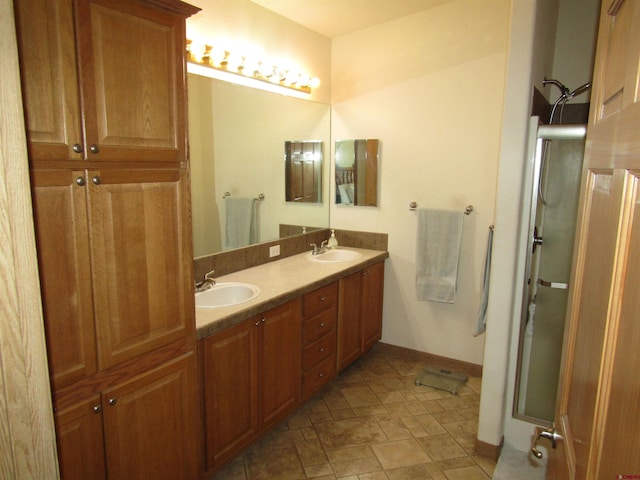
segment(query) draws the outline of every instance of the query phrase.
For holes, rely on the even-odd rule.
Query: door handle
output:
[[[542,286],[551,288],[556,289],[568,289],[569,286],[568,283],[554,282],[547,281],[542,279],[538,279],[538,284]]]
[[[537,444],[540,438],[545,438],[550,440],[552,448],[555,449],[558,441],[562,441],[563,437],[556,431],[555,424],[553,424],[550,428],[546,429],[542,427],[535,427],[535,437],[531,451],[534,456],[539,459],[543,457],[543,454],[537,448]]]

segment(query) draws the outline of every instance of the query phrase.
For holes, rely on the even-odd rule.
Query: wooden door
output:
[[[181,162],[185,160],[184,51],[185,45],[184,19],[179,15],[127,0],[75,0],[76,23],[84,27],[77,31],[80,80],[87,160],[96,160]]]
[[[83,171],[59,170],[36,170],[32,171],[33,200],[45,326],[48,342],[48,351],[50,374],[54,388],[59,388],[95,373],[97,364],[93,307],[86,192],[86,179]]]
[[[88,172],[93,286],[100,369],[107,368],[171,342],[191,337],[194,329],[192,285],[189,268],[190,256],[189,233],[182,231],[187,224],[183,172],[176,170],[105,170]]]
[[[273,309],[260,316],[260,330],[261,339],[259,343],[259,379],[260,389],[259,414],[261,429],[267,428],[285,416],[295,405],[299,398],[301,374],[301,340],[300,301],[292,301]]]
[[[366,351],[372,347],[375,343],[381,339],[382,333],[382,315],[384,280],[384,261],[367,268],[363,271],[362,308],[362,352]]]
[[[14,4],[18,36],[22,86],[30,160],[34,162],[53,160],[82,159],[81,151],[83,142],[80,124],[80,109],[75,49],[73,9],[71,0],[16,0]]]
[[[337,365],[338,371],[342,370],[359,357],[362,351],[362,335],[361,316],[362,300],[361,296],[362,290],[362,272],[357,272],[339,280],[338,328],[337,337],[338,335]]]
[[[109,478],[192,480],[198,477],[198,451],[196,381],[196,362],[194,353],[189,353],[110,390],[103,392],[102,400],[104,421],[105,445]]]
[[[55,414],[58,457],[61,480],[100,480],[106,478],[106,470],[102,422],[101,405],[99,396],[95,396]]]
[[[590,120],[587,135],[583,182],[570,305],[565,335],[559,399],[556,410],[556,429],[563,438],[561,448],[550,452],[549,477],[561,479],[588,479],[623,478],[640,473],[640,410],[640,378],[637,373],[640,368],[640,327],[637,321],[640,315],[637,291],[640,281],[640,215],[638,211],[640,168],[640,0],[604,0],[602,6]]]
[[[251,319],[202,340],[203,352],[203,365],[202,369],[206,434],[206,448],[207,470],[211,470],[228,460],[257,435],[259,430],[258,421],[258,320]]]

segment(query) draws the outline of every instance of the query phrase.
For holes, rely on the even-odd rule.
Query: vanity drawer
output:
[[[303,316],[307,317],[323,310],[337,303],[337,299],[338,291],[336,282],[304,295],[303,300]]]
[[[319,364],[304,374],[302,385],[302,398],[306,397],[314,392],[334,377],[336,373],[336,362],[334,357],[330,357]]]
[[[312,368],[330,356],[335,356],[337,338],[334,332],[325,336],[303,349],[303,357],[302,370],[305,372]]]
[[[303,321],[303,332],[302,336],[303,342],[303,346],[309,345],[323,336],[335,329],[337,321],[337,313],[335,305],[333,307]]]

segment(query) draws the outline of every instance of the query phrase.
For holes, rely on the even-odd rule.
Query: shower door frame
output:
[[[513,398],[512,415],[516,419],[537,425],[550,427],[553,422],[519,412],[520,392],[522,381],[522,373],[524,338],[527,321],[529,302],[529,282],[531,275],[534,239],[538,206],[538,192],[542,178],[541,170],[545,140],[584,140],[586,136],[586,124],[540,124],[538,117],[531,117],[529,142],[535,145],[534,149],[529,148],[530,156],[529,174],[524,176],[527,183],[523,197],[522,211],[523,211],[521,232],[527,235],[526,245],[524,252],[524,274],[522,278],[522,295],[519,322],[519,336],[515,386]],[[527,219],[527,205],[529,215]],[[526,180],[530,178],[530,183]]]

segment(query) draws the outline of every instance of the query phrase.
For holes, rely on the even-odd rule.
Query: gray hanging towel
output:
[[[481,303],[478,310],[475,329],[473,335],[474,337],[483,333],[486,328],[486,314],[488,302],[491,262],[494,227],[492,225],[489,229],[484,267],[483,285]]]
[[[430,209],[418,209],[418,220],[416,266],[416,287],[417,301],[432,301],[444,303],[454,303],[456,298],[456,289],[463,220],[463,213],[459,211],[436,210]]]
[[[257,232],[258,219],[257,202],[254,198],[226,197],[225,201],[226,217],[226,233],[225,237],[226,241],[225,248],[229,249],[242,247],[255,243],[258,239]]]

